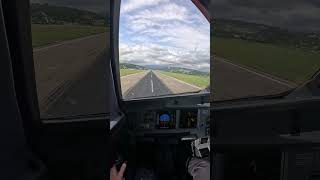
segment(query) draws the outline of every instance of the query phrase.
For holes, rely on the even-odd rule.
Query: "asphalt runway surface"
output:
[[[54,117],[94,114],[107,112],[107,102],[106,98],[107,92],[106,77],[107,69],[106,60],[108,56],[108,42],[107,44],[108,33],[89,36],[39,48],[33,49],[33,51],[38,97],[40,113],[42,118]]]
[[[213,76],[212,82],[213,86],[213,96],[215,101],[227,100],[259,96],[263,96],[277,94],[284,92],[291,89],[296,86],[285,81],[261,72],[259,72],[234,64],[229,61],[225,60],[221,58],[214,58],[213,62],[213,68],[211,69]]]
[[[108,87],[106,81],[106,76],[107,72],[105,67],[107,67],[106,58],[106,53],[102,53],[93,64],[89,67],[76,79],[69,81],[63,88],[62,86],[62,91],[57,97],[53,97],[53,99],[47,110],[46,110],[44,115],[48,117],[60,117],[64,116],[85,115],[107,113],[108,109],[107,97]]]
[[[138,83],[127,92],[124,97],[126,99],[131,99],[156,96],[161,96],[165,95],[172,94],[172,93],[168,87],[157,77],[153,71],[149,71],[147,75],[141,79]]]
[[[108,33],[99,34],[76,39],[55,44],[44,47],[34,49],[33,52],[36,80],[37,84],[38,98],[41,108],[46,107],[48,102],[46,101],[52,93],[56,91],[56,88],[58,88],[68,81],[72,81],[76,79],[92,65],[107,48]]]

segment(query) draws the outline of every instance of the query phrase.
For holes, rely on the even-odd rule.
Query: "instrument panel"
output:
[[[135,141],[152,142],[156,141],[159,143],[167,142],[174,143],[183,139],[189,139],[206,136],[210,135],[210,92],[205,93],[182,94],[171,96],[167,96],[152,98],[139,99],[127,101],[123,101],[122,108],[125,109],[126,119],[128,125],[128,129]]]
[[[139,114],[137,118],[133,123],[135,127],[135,131],[142,133],[146,132],[147,134],[154,133],[159,133],[163,134],[168,133],[187,132],[191,134],[195,134],[199,136],[204,136],[209,135],[210,127],[210,116],[209,118],[210,113],[208,108],[191,109],[185,108],[187,109],[182,109],[174,110],[176,109],[162,110],[151,110],[138,113]]]

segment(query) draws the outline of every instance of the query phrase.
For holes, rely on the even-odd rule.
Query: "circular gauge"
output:
[[[159,118],[159,120],[163,122],[163,121],[168,122],[166,121],[170,121],[170,116],[167,114],[162,114]]]

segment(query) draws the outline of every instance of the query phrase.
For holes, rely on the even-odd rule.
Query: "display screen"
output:
[[[179,127],[182,128],[196,128],[197,126],[197,121],[198,111],[196,110],[182,110],[181,113],[181,115]]]
[[[170,120],[170,115],[168,114],[162,114],[159,118],[160,122],[169,122]]]
[[[170,112],[167,111],[163,112],[159,112],[158,115],[158,127],[164,129],[170,129],[175,128],[175,114],[174,112]]]

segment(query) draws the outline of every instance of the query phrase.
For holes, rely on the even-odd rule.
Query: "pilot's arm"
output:
[[[125,164],[127,163],[123,163],[119,171],[119,173],[117,170],[115,165],[113,165],[113,166],[110,170],[110,180],[122,180],[123,178],[124,173],[127,165]]]
[[[208,159],[204,159],[192,158],[189,163],[187,169],[190,174],[193,178],[193,180],[210,180],[210,161]]]

